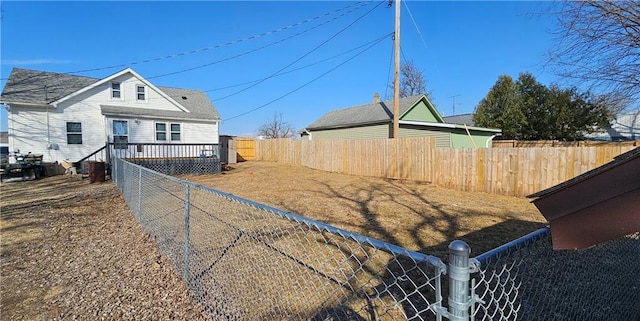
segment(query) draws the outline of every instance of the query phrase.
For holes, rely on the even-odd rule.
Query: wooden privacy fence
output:
[[[236,138],[237,161],[241,161],[254,160],[256,159],[256,153],[255,155],[256,147],[256,140],[252,138]]]
[[[256,160],[272,161],[300,165],[315,169],[346,174],[431,182],[439,186],[460,190],[518,196],[525,196],[555,185],[611,161],[614,157],[636,147],[628,145],[609,145],[592,147],[493,148],[464,149],[436,148],[433,138],[422,137],[410,138],[363,140],[325,140],[297,141],[289,139],[256,140]]]
[[[547,140],[536,140],[532,141],[520,140],[495,140],[491,143],[493,148],[525,147],[592,147],[615,146],[639,146],[640,141],[623,141],[619,142],[597,141],[569,141]]]

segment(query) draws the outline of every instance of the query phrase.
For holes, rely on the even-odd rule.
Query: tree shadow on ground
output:
[[[362,217],[358,228],[376,235],[383,241],[396,245],[402,245],[407,240],[401,240],[380,221],[380,216],[371,211],[376,197],[382,197],[398,208],[419,218],[409,230],[413,243],[419,246],[418,252],[439,257],[445,264],[448,259],[448,245],[455,239],[464,241],[471,246],[474,256],[485,252],[544,226],[544,223],[510,218],[461,235],[461,222],[466,216],[485,215],[482,211],[467,210],[462,214],[449,211],[444,204],[439,204],[428,199],[422,192],[391,181],[386,182],[396,188],[390,191],[388,186],[373,184],[369,190],[353,191],[346,193],[326,182],[317,181],[316,183],[324,186],[324,192],[313,191],[329,199],[344,201]],[[350,297],[340,304],[324,308],[313,320],[373,320],[385,315],[385,311],[374,311],[376,306],[380,306],[377,301],[391,298],[395,306],[402,306],[403,314],[409,319],[431,320],[436,316],[429,308],[439,300],[435,290],[437,270],[428,262],[417,262],[407,257],[396,256],[386,264],[382,273],[375,271],[367,271],[371,277],[379,278],[377,282],[367,282],[369,288],[358,289],[352,293],[368,303],[359,311],[348,304],[355,299]],[[420,235],[426,227],[446,241],[435,244],[426,242]],[[420,209],[409,206],[401,200],[408,196],[416,199],[423,205]],[[447,289],[446,277],[442,277],[442,303],[446,305]]]

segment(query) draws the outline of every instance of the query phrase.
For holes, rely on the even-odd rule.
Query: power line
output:
[[[275,45],[308,32],[338,19],[358,9],[358,7],[326,21],[315,26],[302,31],[295,34],[271,43],[262,46],[236,55],[212,62],[204,64],[189,68],[167,73],[146,78],[149,79],[158,78],[194,70],[206,67],[243,56],[252,53]]]
[[[382,40],[388,37],[390,34],[386,34],[373,40],[351,49],[336,55],[329,57],[301,67],[284,72],[282,72],[274,76],[279,76],[295,72],[309,67],[314,66],[327,61],[349,53],[372,44],[377,43]],[[202,92],[208,92],[226,89],[239,86],[256,82],[268,78],[263,78],[255,80],[241,83],[218,88],[211,89],[207,90],[202,90]],[[86,100],[75,100],[71,99],[70,102],[88,101]],[[156,99],[160,100],[165,98],[148,98],[149,101]],[[136,81],[129,81],[132,82],[138,82]],[[121,82],[122,84],[127,82]]]
[[[275,77],[284,75],[288,74],[317,65],[349,53],[357,50],[370,44],[378,41],[382,38],[388,37],[388,35],[384,35],[384,36],[368,42],[357,47],[351,49],[330,57],[296,68],[285,72],[281,72],[274,76]],[[261,80],[267,79],[267,77],[262,78],[226,86],[207,90],[204,90],[204,92],[209,92],[222,90],[240,86],[257,82]]]
[[[262,105],[245,112],[232,117],[228,118],[222,121],[227,121],[235,119],[243,116],[265,107],[277,101],[282,99],[299,90],[305,87],[328,74],[333,71],[362,54],[384,40],[384,37],[377,42],[372,44],[359,52],[345,61],[336,66],[306,83],[278,97]],[[391,33],[386,36],[392,35],[394,33]]]
[[[368,4],[365,0],[357,3],[348,5],[342,8],[292,24],[269,31],[257,34],[247,37],[230,41],[225,43],[215,45],[203,48],[155,58],[131,62],[127,64],[122,64],[83,70],[72,72],[66,72],[71,74],[87,72],[128,66],[146,63],[189,55],[237,44],[260,38],[269,35],[296,27],[342,11],[352,7],[357,7],[345,13],[330,21],[332,21]]]
[[[387,83],[385,85],[385,100],[388,96],[388,93],[390,82],[392,66],[393,66],[393,62],[394,54],[393,56],[394,49],[394,45],[392,41],[391,47],[391,51],[389,64],[388,71]]]
[[[337,17],[315,27],[314,29],[318,27],[345,15],[369,4],[369,1],[361,1],[332,11],[292,24],[269,31],[243,38],[199,49],[148,59],[127,63],[74,71],[60,72],[66,74],[76,74],[109,69],[126,67],[132,65],[136,65],[163,60],[199,53],[223,47],[234,45],[256,39],[302,25],[339,12],[350,8],[355,7],[349,11]],[[0,78],[0,80],[6,80],[9,78]]]
[[[428,49],[426,42],[410,10],[407,3],[409,1],[405,1],[403,2],[415,27],[425,47],[425,49]]]
[[[381,5],[385,1],[381,1],[374,7],[362,15],[342,29],[312,49],[295,60],[279,70],[267,77],[253,84],[235,92],[225,96],[213,100],[222,100],[240,93],[245,91],[258,85],[267,80],[272,78],[279,73],[288,68],[317,50],[324,45],[348,29],[360,20],[369,14]]]

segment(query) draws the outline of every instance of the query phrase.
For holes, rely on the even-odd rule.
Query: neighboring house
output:
[[[18,150],[22,153],[44,154],[44,161],[79,160],[104,146],[106,142],[114,143],[219,144],[218,136],[220,117],[214,106],[204,92],[196,90],[162,87],[156,86],[129,68],[101,79],[58,73],[14,68],[11,73],[3,90],[0,102],[8,107],[8,122],[9,146],[12,151]]]
[[[593,133],[586,135],[586,138],[594,140],[611,141],[619,141],[640,140],[640,109],[633,112],[619,115],[615,118],[610,128],[606,129],[606,130]]]
[[[430,136],[435,138],[436,147],[469,148],[491,146],[492,139],[501,133],[501,129],[493,129],[476,127],[463,123],[455,123],[447,122],[439,113],[425,95],[400,98],[399,111],[399,137],[407,137]],[[373,103],[349,108],[330,111],[301,131],[302,139],[364,139],[389,138],[393,136],[393,101],[378,102],[378,95],[374,95]]]
[[[472,112],[467,114],[462,114],[450,116],[443,116],[443,120],[447,123],[465,125],[474,127],[475,125],[473,121],[473,116]]]

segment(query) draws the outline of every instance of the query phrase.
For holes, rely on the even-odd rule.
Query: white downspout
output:
[[[486,145],[487,149],[489,146],[489,144],[495,137],[500,136],[501,136],[501,133],[496,133],[498,134],[495,134],[488,138],[485,145]]]
[[[304,129],[304,130],[309,136],[309,140],[312,140],[312,134],[308,129]]]

